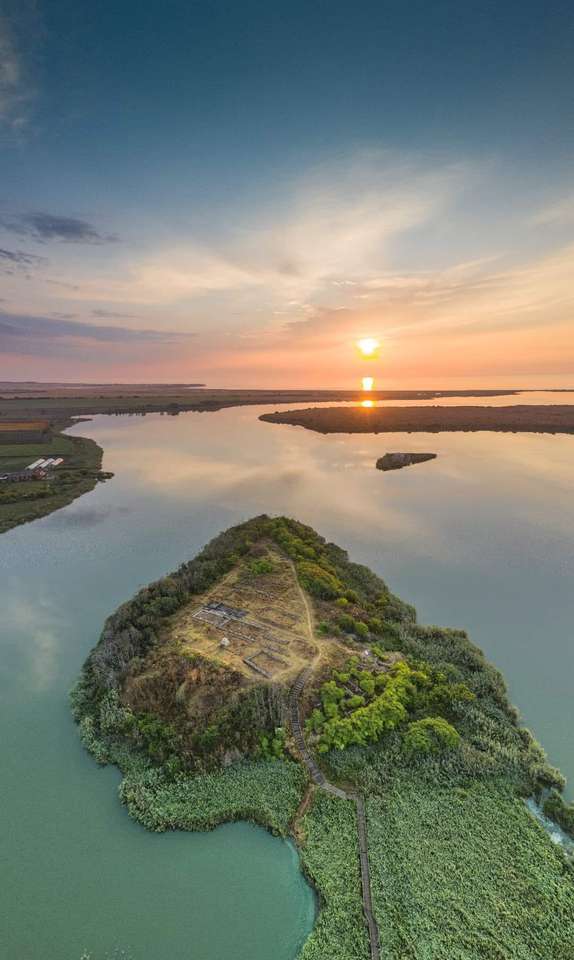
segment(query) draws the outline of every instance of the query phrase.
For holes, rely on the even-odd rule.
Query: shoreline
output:
[[[126,386],[107,392],[96,389],[83,391],[74,396],[67,391],[49,390],[48,384],[42,393],[4,389],[0,386],[0,422],[13,418],[24,419],[47,418],[54,423],[65,419],[102,414],[130,414],[163,413],[174,415],[180,412],[212,412],[236,406],[299,403],[357,402],[365,398],[361,389],[339,390],[208,389],[191,387],[180,391],[167,388],[142,389]],[[427,400],[445,398],[484,398],[504,396],[515,396],[528,391],[509,389],[478,390],[436,390],[372,391],[368,396],[374,400]]]
[[[482,406],[375,407],[371,408],[359,407],[314,407],[301,410],[277,411],[260,415],[259,419],[265,422],[298,426],[323,434],[340,433],[380,433],[401,432],[410,433],[469,432],[480,431],[499,432],[574,433],[574,405],[515,405],[491,407]]]
[[[386,646],[416,660],[416,670],[453,670],[457,704],[451,717],[467,738],[452,756],[420,758],[413,766],[392,727],[380,742],[331,751],[322,763],[326,780],[364,791],[369,848],[373,848],[372,874],[374,913],[381,933],[381,955],[398,956],[402,942],[393,911],[398,910],[417,938],[422,936],[408,896],[387,904],[387,888],[413,869],[410,843],[404,844],[412,829],[429,849],[428,857],[415,860],[423,874],[421,893],[422,927],[434,926],[437,936],[447,936],[441,918],[451,892],[451,857],[465,870],[474,863],[463,892],[477,931],[484,921],[484,910],[475,904],[476,884],[483,892],[482,903],[504,891],[517,910],[516,922],[523,936],[534,936],[538,945],[563,944],[568,933],[560,918],[573,896],[568,861],[524,802],[549,788],[561,791],[562,775],[548,764],[539,744],[522,724],[508,698],[503,678],[463,631],[418,625],[414,610],[390,593],[385,595],[384,622],[372,622]],[[244,758],[236,764],[173,773],[168,760],[149,755],[134,729],[134,716],[121,694],[135,658],[138,664],[162,646],[161,621],[175,612],[162,609],[157,601],[163,596],[176,597],[179,609],[223,577],[225,564],[217,570],[215,560],[237,563],[238,548],[249,552],[271,524],[287,523],[292,533],[307,531],[308,543],[326,551],[338,574],[351,578],[342,585],[365,583],[367,592],[385,590],[384,582],[297,522],[262,516],[226,530],[178,570],[143,588],[106,620],[100,640],[86,659],[71,701],[83,744],[100,764],[115,764],[123,774],[118,796],[130,816],[149,830],[208,830],[228,821],[247,820],[294,842],[301,871],[316,895],[316,922],[297,960],[367,960],[368,944],[359,887],[359,845],[353,805],[324,790],[313,789],[308,807],[309,771],[290,754],[282,760]],[[538,918],[520,910],[525,896],[553,884],[563,906],[555,909],[553,927],[547,928],[544,909]],[[521,862],[512,889],[508,891],[508,864],[519,850]],[[313,599],[319,610],[339,617],[336,601]],[[447,833],[430,834],[427,826],[438,818],[448,823]],[[355,638],[349,633],[345,642],[353,650],[376,641]],[[490,823],[493,835],[484,850],[476,843]],[[444,695],[444,678],[439,672],[437,694]],[[351,940],[342,946],[342,931],[352,931]],[[514,942],[514,931],[505,930],[505,943]],[[463,696],[467,681],[477,693]],[[142,675],[149,680],[151,659]],[[463,944],[466,926],[456,934]],[[291,739],[297,744],[291,719]],[[306,701],[307,714],[314,701]]]
[[[66,462],[50,480],[19,484],[3,484],[0,490],[0,535],[23,525],[48,516],[67,506],[95,488],[97,484],[111,478],[113,474],[102,470],[104,450],[96,441],[88,437],[69,435],[65,431],[79,421],[66,419],[53,426],[49,442],[51,450],[46,450],[47,442],[32,445],[32,451],[27,444],[0,445],[0,464],[2,456],[16,459],[29,460],[55,453],[64,454]],[[32,490],[27,490],[32,483]]]

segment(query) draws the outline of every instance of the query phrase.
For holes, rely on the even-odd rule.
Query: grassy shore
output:
[[[62,456],[65,462],[45,481],[36,480],[14,483],[3,482],[0,486],[0,534],[19,525],[47,515],[65,506],[95,487],[99,480],[104,479],[106,475],[101,472],[103,452],[101,447],[91,439],[66,435],[58,430],[45,442],[32,443],[0,444],[0,473],[21,470],[36,459]]]

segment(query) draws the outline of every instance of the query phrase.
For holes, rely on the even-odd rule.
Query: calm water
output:
[[[574,437],[490,434],[322,436],[301,429],[262,423],[256,419],[263,408],[240,408],[213,413],[139,417],[101,417],[75,430],[92,436],[105,447],[105,467],[116,472],[115,478],[61,512],[0,537],[3,670],[0,682],[0,722],[3,734],[2,773],[3,845],[2,937],[6,955],[19,960],[77,960],[85,948],[98,960],[119,946],[139,960],[292,960],[313,923],[313,896],[300,874],[294,848],[247,824],[227,825],[210,834],[151,835],[130,821],[116,798],[117,772],[98,769],[82,750],[68,712],[66,695],[107,614],[142,585],[188,559],[219,530],[260,512],[285,513],[306,521],[384,576],[394,590],[417,606],[421,621],[465,627],[507,676],[513,699],[555,763],[574,781],[572,676],[574,664],[574,595],[572,589],[574,545]],[[375,458],[392,449],[437,451],[438,460],[386,475],[374,469]]]

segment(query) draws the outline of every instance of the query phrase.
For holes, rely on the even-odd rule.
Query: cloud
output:
[[[403,235],[429,224],[435,217],[447,215],[450,205],[477,177],[471,163],[438,163],[431,167],[382,151],[369,151],[321,166],[292,184],[276,207],[265,214],[249,213],[243,221],[227,227],[219,239],[207,245],[195,241],[178,243],[121,266],[122,274],[104,279],[109,297],[119,303],[175,304],[210,295],[237,295],[263,298],[271,311],[287,306],[290,301],[307,302],[312,296],[353,286],[388,269],[392,243]],[[84,287],[85,298],[104,298],[104,284],[89,280]]]
[[[45,258],[18,250],[14,251],[0,248],[0,274],[24,277],[25,279],[29,280],[33,279],[31,272],[36,268],[44,266],[49,262]]]
[[[313,369],[330,370],[329,385],[337,385],[336,370],[342,383],[353,366],[353,342],[361,336],[376,335],[383,345],[380,363],[373,373],[404,382],[443,376],[513,375],[513,371],[525,376],[568,373],[572,369],[574,292],[570,278],[574,275],[574,245],[569,245],[520,265],[504,269],[490,259],[452,266],[449,270],[381,278],[368,301],[355,302],[345,308],[319,307],[305,319],[287,322],[273,335],[266,336],[262,345],[252,344],[253,356],[243,356],[243,364],[254,366],[260,357],[263,370],[274,350],[305,378],[311,378]],[[357,377],[366,371],[357,367]]]
[[[117,242],[118,236],[111,234],[102,234],[91,224],[86,220],[74,217],[63,216],[42,212],[34,212],[13,218],[7,217],[0,218],[0,224],[3,228],[20,236],[28,237],[42,243],[52,241],[67,243],[94,244],[98,245]]]
[[[13,28],[8,22],[6,17],[0,15],[0,126],[15,130],[22,126],[26,121],[28,106],[32,95],[24,69]]]
[[[554,203],[540,210],[532,219],[532,223],[536,225],[545,225],[556,224],[558,225],[574,223],[574,193],[570,193]]]
[[[131,350],[148,347],[159,348],[188,341],[194,334],[145,329],[138,330],[120,326],[103,326],[55,317],[0,313],[0,351],[6,354],[45,355],[69,355],[80,354],[98,347],[109,352],[110,347]]]
[[[92,309],[92,315],[96,317],[102,318],[115,319],[138,319],[135,314],[117,312],[104,309]]]

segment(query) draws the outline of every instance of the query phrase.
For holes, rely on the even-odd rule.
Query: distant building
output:
[[[0,476],[0,481],[5,482],[24,482],[44,480],[48,477],[48,471],[41,467],[37,467],[32,470],[29,468]]]

